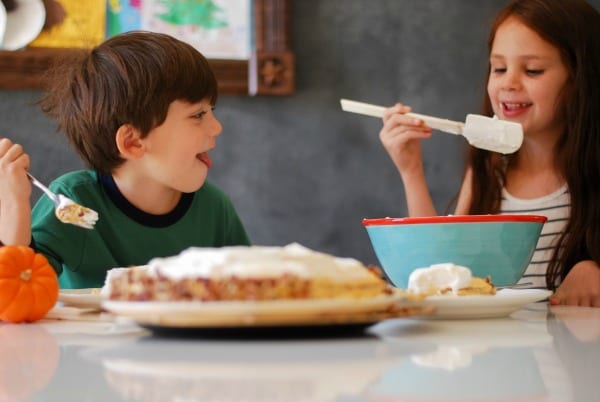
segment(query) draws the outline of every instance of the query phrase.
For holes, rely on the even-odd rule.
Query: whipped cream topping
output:
[[[307,278],[324,277],[336,280],[367,278],[373,276],[360,261],[350,258],[342,258],[319,252],[314,251],[297,243],[293,243],[283,247],[267,246],[235,246],[216,248],[193,247],[185,250],[178,255],[170,257],[151,259],[148,269],[152,272],[159,273],[172,279],[179,279],[189,277],[212,278],[224,278],[234,276],[241,278],[276,278],[285,273]]]
[[[470,283],[472,278],[472,274],[469,268],[451,263],[442,263],[440,264],[435,264],[425,268],[417,268],[409,275],[408,289],[416,293],[424,293],[426,294],[435,293],[440,290],[447,289],[451,289],[454,294],[460,289],[467,287]]]

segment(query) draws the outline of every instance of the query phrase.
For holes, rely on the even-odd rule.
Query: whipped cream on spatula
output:
[[[422,120],[430,127],[441,131],[457,135],[462,135],[474,147],[504,154],[508,154],[516,152],[522,144],[523,140],[523,130],[521,124],[475,114],[468,114],[464,123],[425,115],[416,113],[406,113],[406,115]],[[382,118],[386,108],[385,107],[344,99],[340,99],[341,106],[344,111]]]

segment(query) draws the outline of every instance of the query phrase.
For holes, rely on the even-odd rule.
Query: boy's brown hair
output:
[[[79,52],[49,73],[45,95],[38,102],[44,112],[57,121],[58,129],[62,131],[87,165],[100,173],[109,174],[123,162],[116,145],[115,136],[119,127],[124,124],[130,124],[140,131],[143,138],[150,130],[164,122],[170,104],[177,99],[191,103],[207,99],[214,105],[217,99],[217,83],[214,74],[205,57],[190,45],[165,34],[141,31],[132,31],[112,37],[93,49]]]

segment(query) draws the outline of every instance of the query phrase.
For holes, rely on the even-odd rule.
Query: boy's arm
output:
[[[22,245],[26,246],[30,245],[31,239],[31,214],[29,200],[15,203],[4,201],[0,202],[0,242],[5,245]]]
[[[32,188],[26,172],[29,167],[29,158],[20,145],[14,143],[6,138],[0,138],[0,241],[6,245],[29,245],[31,240],[31,210],[30,199]]]

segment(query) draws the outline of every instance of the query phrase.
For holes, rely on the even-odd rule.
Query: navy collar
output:
[[[98,180],[108,196],[118,209],[130,218],[140,224],[145,226],[157,228],[167,227],[178,222],[186,213],[191,205],[194,197],[194,193],[183,193],[178,203],[173,210],[165,214],[160,215],[156,215],[145,212],[136,207],[127,200],[120,191],[112,176],[98,173]]]

